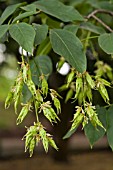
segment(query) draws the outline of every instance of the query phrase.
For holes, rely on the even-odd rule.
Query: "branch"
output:
[[[113,32],[113,31],[110,27],[97,17],[94,15],[91,16],[96,20],[108,30],[111,32]]]
[[[101,13],[110,14],[108,15],[113,16],[113,12],[111,11],[106,10],[102,9],[99,9],[95,10],[86,17],[88,19],[92,17],[92,16],[98,14],[96,13]]]
[[[111,15],[109,16],[113,16],[113,12],[112,11],[108,11],[103,9],[98,9],[89,14],[86,18],[89,19],[92,17],[93,18],[96,20],[108,30],[111,32],[113,32],[113,30],[106,24],[100,19],[94,15],[98,14],[96,13],[105,13]]]

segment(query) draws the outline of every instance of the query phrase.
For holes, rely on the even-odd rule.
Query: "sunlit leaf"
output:
[[[86,57],[83,51],[82,43],[80,41],[77,37],[70,32],[66,30],[56,29],[52,29],[54,30],[51,30],[50,34],[50,38],[51,42],[54,52],[55,52],[61,56],[62,56],[68,61],[71,66],[77,69],[77,71],[81,72],[81,73],[85,71],[86,69]]]
[[[32,26],[26,23],[17,23],[19,24],[15,24],[11,26],[9,31],[12,38],[19,43],[20,46],[22,46],[22,48],[28,52],[30,52],[32,55],[33,45],[34,45],[35,31]]]
[[[84,19],[79,13],[78,11],[71,6],[67,6],[60,2],[56,0],[40,0],[42,1],[35,2],[37,8],[42,11],[45,12],[45,13],[57,18],[65,22],[73,21],[75,20],[79,21],[83,21]]]

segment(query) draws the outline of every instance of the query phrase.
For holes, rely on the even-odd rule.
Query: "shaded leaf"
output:
[[[0,39],[4,36],[9,28],[9,25],[0,25]]]
[[[0,18],[0,25],[11,15],[14,13],[17,8],[23,5],[23,3],[19,3],[17,4],[11,5],[6,8],[2,14]]]
[[[105,33],[105,30],[101,27],[95,25],[89,22],[83,22],[82,24],[81,22],[80,28],[93,32],[97,34],[100,34]]]
[[[20,8],[26,11],[35,11],[36,13],[36,5],[34,4],[30,4],[22,7]]]
[[[87,137],[91,146],[92,147],[95,143],[96,142],[101,138],[104,136],[105,132],[106,131],[102,128],[100,127],[99,126],[97,130],[95,127],[90,123],[92,122],[88,122],[88,123],[84,128],[86,137]],[[97,107],[97,112],[99,119],[102,123],[105,128],[106,128],[106,109],[103,107]]]
[[[108,54],[113,54],[113,33],[106,33],[101,35],[100,35],[98,39],[99,46],[103,49],[102,50]]]
[[[69,31],[75,34],[77,33],[79,26],[77,25],[66,25],[64,28],[64,29]]]
[[[107,137],[109,145],[113,151],[113,105],[108,109],[107,116]]]
[[[60,2],[56,0],[40,0],[42,1],[35,2],[37,8],[42,11],[45,12],[45,13],[57,18],[65,22],[73,21],[75,20],[79,21],[83,21],[84,19],[79,13],[78,11],[71,6],[67,6]]]
[[[13,21],[13,23],[24,18],[26,18],[35,14],[37,13],[34,11],[27,11],[29,12],[25,12],[23,13],[18,15]]]
[[[48,55],[51,49],[51,44],[49,38],[47,37],[39,46],[37,52],[37,56],[46,55]]]
[[[71,66],[77,69],[77,71],[81,72],[81,73],[85,71],[86,69],[86,57],[83,51],[82,43],[80,41],[77,37],[70,32],[66,30],[56,29],[54,29],[50,31],[50,39],[54,52],[55,52],[60,55],[64,57],[69,63]]]
[[[70,129],[63,138],[63,139],[67,139],[68,138],[73,134],[76,132],[77,128],[74,129],[70,131]]]
[[[41,44],[42,41],[45,40],[46,37],[48,32],[48,26],[46,25],[33,24],[34,28],[36,32],[35,41],[35,45],[37,45]]]
[[[20,46],[22,46],[22,48],[28,52],[32,53],[34,41],[35,35],[35,31],[32,26],[26,23],[17,23],[19,24],[15,24],[11,26],[9,31],[12,38],[19,43]]]
[[[34,80],[35,85],[39,85],[39,78],[41,74],[44,74],[46,77],[47,79],[50,74],[51,74],[52,70],[52,63],[49,57],[47,56],[38,56],[34,58],[30,63],[31,70],[32,76],[33,82]]]

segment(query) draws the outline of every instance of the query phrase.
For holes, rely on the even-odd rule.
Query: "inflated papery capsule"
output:
[[[17,125],[21,123],[23,121],[31,107],[31,103],[27,103],[29,104],[25,104],[25,107],[24,105],[17,119]]]
[[[67,84],[66,84],[62,85],[62,86],[58,88],[58,92],[59,90],[60,92],[68,89]]]
[[[42,80],[42,85],[41,83],[42,87],[41,89],[42,91],[44,96],[47,96],[48,92],[48,84],[46,79],[44,77]]]
[[[61,105],[59,99],[55,97],[53,100],[54,102],[54,106],[56,107],[58,115],[61,111]]]
[[[60,59],[57,64],[57,71],[59,71],[63,65],[65,61],[64,57],[60,57]]]
[[[28,88],[34,97],[35,95],[36,97],[36,88],[34,82],[32,80],[28,80],[26,83],[26,84],[28,87]]]
[[[85,110],[87,115],[88,115],[89,118],[92,124],[96,129],[98,125],[99,126],[103,128],[104,129],[105,129],[102,124],[98,117],[95,106],[92,106],[91,102],[89,105],[87,102]]]
[[[67,82],[67,86],[68,88],[70,84],[73,80],[75,75],[75,72],[73,68],[69,74],[68,73]]]
[[[105,102],[109,104],[109,96],[107,90],[103,84],[100,84],[98,90]]]
[[[47,136],[49,144],[55,149],[58,150],[58,148],[51,136],[48,136],[48,133]]]
[[[97,80],[99,80],[97,81],[101,83],[99,84],[102,84],[106,86],[111,87],[111,83],[104,79],[99,77]]]
[[[86,95],[90,103],[92,100],[92,92],[90,87],[88,85],[87,88]]]
[[[71,131],[77,128],[83,120],[84,116],[84,111],[83,113],[82,107],[77,107],[77,110],[75,114],[74,115],[73,121],[70,131]]]
[[[83,88],[83,80],[81,75],[79,76],[77,76],[76,81],[76,92],[74,98],[75,99],[77,99],[80,92]]]
[[[38,89],[36,92],[36,98],[38,102],[43,102],[43,98],[41,94],[41,91]]]
[[[46,118],[52,123],[55,122],[53,123],[57,123],[57,119],[58,121],[59,119],[57,115],[53,109],[54,108],[49,107],[51,108],[44,107],[43,110],[43,112]]]
[[[10,105],[13,100],[14,94],[15,93],[11,90],[8,94],[6,99],[5,102],[5,107],[6,109],[9,108]]]
[[[67,92],[65,100],[65,103],[70,99],[72,98],[74,92],[73,89],[69,88],[71,89]]]
[[[33,154],[33,152],[36,145],[36,139],[37,138],[33,137],[30,142],[29,148],[30,158]]]
[[[28,71],[29,67],[28,63],[26,64],[25,65],[24,61],[22,61],[22,66],[21,64],[22,70],[22,74],[24,82],[25,82],[25,84],[28,79]]]
[[[91,76],[90,76],[88,72],[85,73],[86,80],[91,88],[94,89],[95,87],[95,83]]]
[[[94,127],[97,128],[97,126],[98,126],[102,127],[106,132],[106,130],[99,119],[97,113],[95,111],[94,117],[93,115],[92,119],[90,119],[91,122]]]
[[[39,133],[39,134],[41,138],[42,142],[45,152],[48,152],[48,149],[49,145],[46,131],[42,128],[44,127],[41,127]]]

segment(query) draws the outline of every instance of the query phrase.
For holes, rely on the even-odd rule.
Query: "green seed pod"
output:
[[[14,94],[15,93],[11,90],[8,94],[8,95],[5,102],[5,109],[9,108],[10,105],[13,100]]]
[[[62,85],[62,86],[58,88],[58,92],[59,90],[60,92],[68,89],[67,84],[66,84]]]
[[[84,97],[84,93],[81,91],[80,90],[78,97],[78,104],[81,105],[83,101],[84,102],[85,101]]]
[[[75,93],[74,99],[77,99],[79,94],[81,90],[82,88],[83,90],[83,81],[82,77],[77,77],[76,82],[76,95]]]
[[[84,115],[84,113],[81,107],[78,107],[78,108],[75,114],[74,115],[73,121],[70,131],[71,131],[75,129],[79,126],[83,119]]]
[[[36,90],[35,85],[32,80],[30,80],[26,82],[26,84],[28,87],[28,88],[34,97],[35,95],[36,97]]]
[[[43,96],[42,98],[40,90],[37,90],[36,93],[36,98],[38,102],[43,102]]]
[[[27,114],[31,106],[32,105],[26,104],[22,109],[18,117],[16,122],[17,124],[17,125],[21,123],[23,121]]]
[[[30,158],[33,154],[33,152],[36,144],[36,140],[37,139],[33,138],[32,139],[30,142],[29,148]]]
[[[43,112],[46,118],[52,123],[55,122],[53,123],[57,123],[57,118],[59,121],[59,119],[57,115],[53,109],[54,108],[45,108],[47,107],[43,108]]]
[[[88,117],[84,115],[83,122],[82,121],[82,126],[83,128],[81,129],[85,129],[84,128],[88,123]]]
[[[71,88],[67,93],[66,95],[65,102],[65,103],[70,99],[72,98],[74,92]]]
[[[102,84],[106,86],[111,87],[111,83],[104,79],[100,78],[98,78],[98,81]]]
[[[56,107],[58,115],[61,111],[61,106],[60,101],[56,98],[53,99],[54,103],[55,108]]]
[[[41,90],[42,90],[44,96],[47,96],[48,92],[48,84],[46,79],[44,77],[42,80],[42,86]]]
[[[28,78],[28,65],[27,67],[23,61],[22,64],[22,76],[25,83],[26,83],[26,82]]]
[[[94,117],[93,115],[92,119],[90,119],[91,122],[94,127],[97,128],[97,126],[98,126],[102,127],[106,132],[106,130],[99,119],[95,111]]]
[[[90,87],[88,85],[87,89],[86,94],[89,101],[90,103],[92,100],[92,92]]]
[[[45,152],[48,152],[48,146],[49,148],[48,143],[49,145],[47,135],[46,131],[42,128],[40,128],[39,134],[41,138],[43,146],[45,150]]]
[[[67,87],[69,87],[70,83],[73,81],[75,73],[73,69],[68,75],[67,80]]]
[[[85,77],[87,82],[92,89],[96,88],[95,87],[95,83],[91,76],[90,76],[88,72],[86,72]]]
[[[105,102],[109,104],[109,96],[107,90],[104,85],[100,84],[99,89],[98,88],[100,95],[101,93],[101,95]]]
[[[51,146],[55,149],[58,150],[58,148],[55,143],[53,139],[50,137],[48,137],[48,141]]]
[[[63,65],[65,61],[64,57],[61,57],[57,65],[57,71],[59,71]]]

